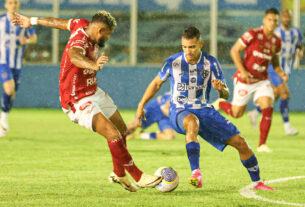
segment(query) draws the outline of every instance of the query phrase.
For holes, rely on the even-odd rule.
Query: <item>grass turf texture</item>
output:
[[[181,206],[246,207],[283,206],[278,204],[274,204],[242,197],[237,191],[251,182],[247,172],[240,162],[237,151],[228,146],[223,154],[201,139],[201,155],[200,162],[203,173],[204,180],[202,189],[195,189],[186,182],[191,173],[186,154],[184,136],[179,134],[174,141],[151,141],[136,139],[128,141],[128,148],[138,166],[147,173],[153,174],[160,166],[170,166],[177,170],[180,177],[180,183],[177,189],[170,193],[161,193],[154,189],[141,189],[136,193],[131,193],[125,190],[117,184],[109,184],[107,178],[112,169],[112,163],[106,140],[100,136],[69,121],[67,116],[60,110],[42,109],[14,109],[10,114],[9,120],[11,129],[5,138],[0,138],[0,205],[5,207],[14,206],[91,206]],[[275,151],[271,154],[256,154],[259,161],[262,179],[269,180],[279,178],[305,175],[305,162],[304,158],[305,140],[304,113],[291,113],[291,122],[301,133],[297,136],[285,136],[281,118],[279,113],[275,113],[269,138],[267,144]],[[258,192],[257,194],[266,198],[304,204],[305,186],[305,179],[300,179],[270,184],[276,188],[276,192]],[[255,152],[258,141],[259,131],[251,130],[248,118],[245,114],[241,119],[229,119],[237,126]],[[135,111],[128,111],[122,110],[122,116],[127,122],[133,118]],[[155,125],[146,131],[157,131],[157,126]]]

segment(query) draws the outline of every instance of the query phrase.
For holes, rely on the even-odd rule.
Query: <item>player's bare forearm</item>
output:
[[[50,17],[39,17],[37,23],[40,25],[53,28],[64,30],[68,30],[68,26],[69,20],[65,19],[56,18]]]
[[[97,70],[101,69],[97,66],[96,62],[90,59],[84,55],[84,50],[80,48],[72,47],[74,48],[70,48],[69,53],[69,57],[72,64],[80,68],[96,70]]]
[[[159,78],[158,74],[154,79],[149,85],[146,90],[140,102],[139,103],[138,108],[141,107],[143,108],[150,99],[158,92],[161,87],[163,83],[163,81]]]
[[[241,53],[244,49],[245,47],[241,44],[239,40],[238,39],[231,49],[230,52],[231,57],[238,70],[240,70],[240,72],[245,72],[246,70],[243,64],[242,57],[241,58]]]

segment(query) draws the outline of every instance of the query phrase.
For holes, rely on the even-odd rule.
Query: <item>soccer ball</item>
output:
[[[162,192],[170,192],[176,189],[179,183],[179,177],[177,173],[173,168],[169,167],[160,167],[155,173],[155,175],[159,176],[163,176],[164,179],[163,179],[161,183],[154,187],[158,190]]]

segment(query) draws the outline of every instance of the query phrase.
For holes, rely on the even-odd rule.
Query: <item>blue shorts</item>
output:
[[[276,87],[283,83],[284,82],[280,76],[275,72],[272,65],[270,64],[269,63],[268,70],[268,74],[272,85]]]
[[[16,92],[20,83],[20,77],[21,71],[20,69],[8,68],[10,67],[6,64],[0,64],[0,79],[2,83],[4,83],[8,81],[13,79],[15,82],[15,86]]]
[[[196,115],[200,122],[199,135],[208,142],[216,148],[222,152],[227,145],[226,141],[233,136],[240,133],[236,126],[234,125],[217,111],[212,107],[207,107],[200,109],[177,109],[171,108],[170,113],[170,117],[171,123],[175,130],[179,133],[184,134],[186,133],[183,126],[183,120],[188,114],[192,114]]]
[[[141,119],[142,124],[141,128],[145,129],[157,121],[160,131],[163,131],[167,129],[172,129],[173,127],[171,126],[169,118],[163,114],[160,108],[160,105],[156,99],[150,102],[144,107],[146,120]]]

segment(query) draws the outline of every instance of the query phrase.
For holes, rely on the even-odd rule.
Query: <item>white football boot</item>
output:
[[[262,153],[272,153],[273,151],[265,144],[262,145],[257,148],[257,152]]]
[[[298,133],[298,131],[294,128],[291,126],[290,122],[285,122],[284,124],[285,134],[288,135],[297,135]]]
[[[108,178],[109,182],[113,183],[117,183],[121,185],[122,185],[123,188],[131,192],[135,192],[137,191],[137,187],[131,182],[127,176],[126,174],[124,177],[118,177],[113,171],[109,176]]]
[[[150,175],[143,173],[140,179],[137,183],[138,186],[142,188],[150,187],[154,187],[160,183],[163,179],[163,177],[161,176]]]

